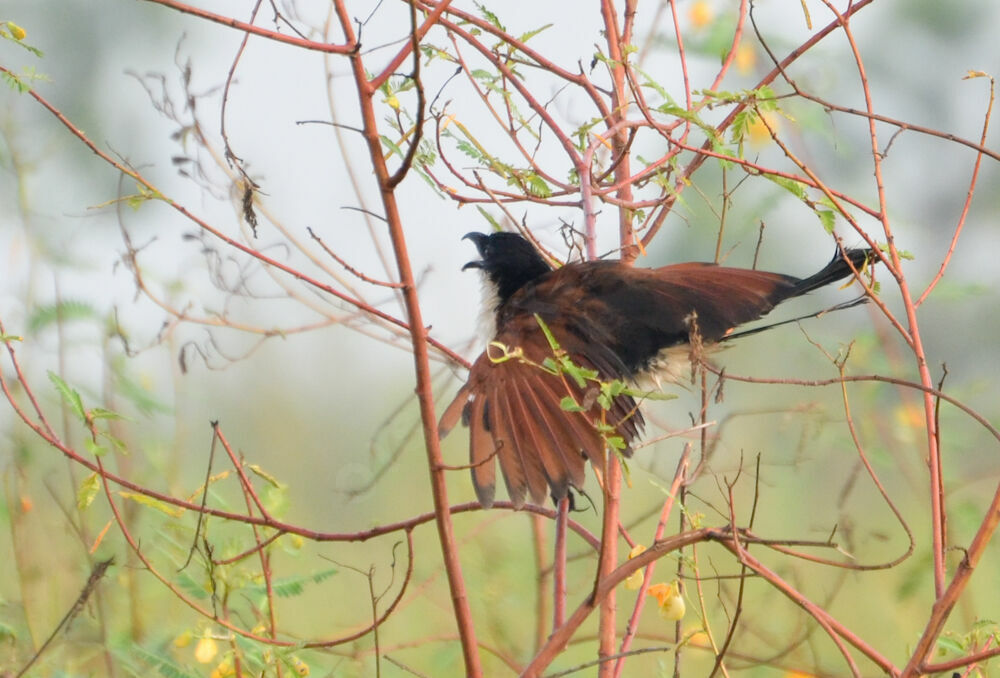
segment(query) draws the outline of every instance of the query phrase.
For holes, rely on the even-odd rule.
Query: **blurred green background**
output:
[[[54,370],[85,399],[128,415],[112,429],[129,451],[104,458],[122,474],[173,496],[192,497],[204,481],[215,420],[240,455],[262,470],[256,478],[266,502],[283,520],[319,531],[348,534],[432,510],[407,344],[324,296],[270,273],[206,237],[162,203],[133,207],[114,199],[136,193],[28,96],[4,88],[0,121],[0,316],[40,404],[63,438],[83,450],[85,431],[66,411],[46,373]],[[114,526],[99,538],[111,516],[103,496],[77,509],[87,474],[33,436],[7,406],[0,408],[0,669],[18,671],[72,607],[96,561],[114,556],[115,564],[68,630],[59,634],[28,675],[224,675],[228,646],[220,628],[194,613],[139,565]],[[196,140],[195,114],[214,149],[219,149],[220,91],[242,35],[148,3],[66,0],[58,5],[14,0],[3,11],[45,55],[39,59],[9,41],[0,42],[0,64],[19,74],[26,65],[48,76],[36,88],[103,148],[150,177],[164,192],[228,234],[240,234],[230,177]],[[834,539],[859,565],[889,562],[905,552],[909,541],[857,461],[838,389],[728,383],[723,401],[709,407],[718,439],[684,510],[705,525],[726,525],[725,481],[736,478],[736,513],[745,524],[755,499],[754,467],[760,457],[754,531],[774,539]],[[315,54],[253,39],[239,66],[226,113],[229,141],[263,191],[266,217],[253,246],[326,280],[325,270],[286,246],[291,237],[307,242],[310,228],[361,271],[386,278],[368,228],[384,248],[387,237],[350,206],[377,205],[359,138],[307,120],[357,121],[347,64]],[[754,554],[891,659],[901,663],[923,629],[932,599],[925,448],[919,394],[884,384],[855,384],[848,388],[855,424],[876,471],[915,535],[915,553],[895,568],[864,572],[840,570],[757,549]],[[990,1],[875,3],[852,20],[879,113],[969,139],[979,139],[988,102],[987,79],[962,80],[969,69],[995,73],[1000,63],[995,31],[1000,10]],[[946,391],[994,422],[999,419],[997,165],[986,159],[963,235],[945,277],[918,313],[933,374],[947,364]],[[271,550],[281,636],[292,641],[343,636],[371,622],[368,568],[382,611],[399,592],[407,562],[402,533],[360,543],[317,543],[283,536]],[[536,640],[536,558],[528,515],[476,512],[455,518],[488,675],[513,675],[499,655],[526,662]],[[919,293],[936,272],[966,198],[975,152],[942,139],[907,131],[894,138],[884,166],[889,210],[910,283]],[[834,355],[850,346],[849,373],[916,379],[912,356],[876,310],[859,308],[746,339],[716,357],[731,374],[808,379],[834,378],[837,372],[812,341]],[[473,208],[458,209],[412,175],[400,191],[424,312],[434,336],[467,356],[477,353],[478,282],[459,268],[474,255],[460,235],[490,226]],[[460,675],[462,665],[434,527],[416,528],[414,574],[399,608],[379,631],[382,675]],[[769,181],[752,178],[732,193],[722,241],[728,264],[750,267],[764,221],[759,267],[806,276],[830,258],[834,246],[809,208]],[[728,667],[752,675],[844,675],[845,667],[826,635],[763,581],[749,579]],[[997,441],[954,407],[940,408],[952,568],[977,528],[998,481]],[[789,99],[778,123],[813,170],[844,192],[875,205],[867,122]],[[724,179],[717,163],[708,162],[640,266],[713,258]],[[589,62],[600,37],[597,11],[566,12],[566,3],[506,3],[492,8],[515,34],[552,23],[532,44],[571,69]],[[121,499],[145,550],[188,596],[211,608],[203,560],[180,572],[195,535],[196,518]],[[623,520],[637,539],[648,542],[680,452],[689,436],[642,448],[630,465],[633,481],[623,500]],[[802,86],[839,105],[863,108],[855,69],[842,35],[824,41],[792,71]],[[693,82],[706,87],[735,17],[727,2],[679,4]],[[982,641],[997,615],[995,546],[952,616],[944,657]],[[738,569],[727,551],[709,544],[696,551],[708,621],[719,640],[735,605]],[[336,649],[279,651],[285,676],[307,665],[311,675],[374,676],[374,638],[369,635]],[[260,628],[263,595],[258,560],[218,570],[235,623]],[[669,14],[652,27],[655,5],[643,8],[651,38],[643,67],[680,101],[682,90]],[[672,675],[674,630],[649,605],[635,646],[665,648],[630,660],[628,675]],[[782,55],[810,35],[800,2],[760,3],[757,18],[773,50]],[[489,120],[439,60],[427,66],[428,88],[489,142]],[[681,675],[707,675],[711,669],[696,596],[689,588]],[[679,399],[654,406],[649,436],[688,426],[700,405],[699,391],[678,389]],[[527,206],[514,209],[558,253],[560,220],[581,224],[578,210]],[[581,541],[570,538],[570,609],[583,599],[592,582],[595,560]],[[366,29],[373,48],[406,35],[405,7],[376,9]],[[249,528],[212,519],[202,529],[221,553],[234,555],[253,544]],[[727,89],[750,87],[768,70],[767,57],[748,33],[749,50]],[[245,506],[233,476],[212,483],[211,505],[238,512]],[[552,669],[565,669],[594,658],[593,622]],[[780,309],[782,318],[838,302],[853,292],[832,288]],[[144,280],[163,306],[138,293],[125,261],[124,232],[137,250]],[[241,640],[250,667],[273,672],[275,652]],[[438,361],[438,394],[447,399],[465,374]],[[467,439],[457,430],[444,442],[448,463],[463,464]],[[579,120],[580,94],[570,92],[552,105],[565,120]],[[474,500],[466,473],[455,473],[449,489],[453,503]],[[289,5],[282,10],[321,26],[327,8]],[[402,313],[391,291],[367,289],[368,298],[392,314]],[[753,148],[760,164],[784,166],[779,148]],[[898,291],[883,274],[883,299],[899,315]],[[613,246],[615,216],[604,207],[604,246]],[[601,520],[591,509],[574,518],[598,534]],[[821,4],[807,3],[816,27],[830,21]],[[635,594],[621,590],[618,607],[624,624]],[[666,558],[657,575],[672,580],[676,559]],[[249,5],[212,8],[245,19]],[[174,322],[166,305],[202,322]],[[897,130],[878,125],[883,150]],[[213,473],[229,469],[217,449]]]

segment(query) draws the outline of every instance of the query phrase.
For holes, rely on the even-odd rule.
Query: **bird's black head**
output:
[[[553,270],[529,241],[516,233],[498,232],[487,234],[473,232],[465,235],[463,239],[473,240],[481,258],[466,264],[463,269],[476,268],[481,269],[495,288],[498,303],[503,304],[524,285]]]

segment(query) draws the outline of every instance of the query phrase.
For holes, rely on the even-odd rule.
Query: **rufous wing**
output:
[[[495,467],[498,462],[512,503],[520,508],[529,497],[533,503],[544,504],[548,494],[557,500],[567,495],[569,487],[582,488],[585,480],[585,465],[588,460],[598,466],[603,465],[605,441],[594,422],[603,420],[628,442],[637,434],[641,421],[632,398],[626,395],[618,396],[611,409],[604,411],[596,400],[597,383],[589,382],[579,385],[567,374],[553,374],[541,365],[553,353],[539,329],[533,333],[501,333],[495,340],[508,349],[508,355],[497,360],[498,347],[491,348],[492,355],[482,354],[471,368],[468,380],[441,418],[440,431],[446,433],[462,418],[470,430],[470,459],[472,480],[480,503],[488,508],[494,501]],[[586,408],[583,412],[564,409],[562,404],[567,397]],[[588,367],[585,357],[571,354],[571,359],[582,367]],[[521,340],[520,346],[504,341]]]

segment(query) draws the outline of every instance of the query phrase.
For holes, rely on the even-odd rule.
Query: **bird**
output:
[[[587,460],[601,470],[609,444],[628,458],[645,424],[637,402],[661,381],[680,382],[691,371],[692,351],[711,351],[730,339],[868,301],[865,295],[817,313],[737,332],[739,326],[763,317],[778,304],[861,272],[875,256],[871,249],[838,249],[833,259],[817,273],[804,278],[778,273],[692,262],[645,269],[606,259],[552,266],[529,241],[518,233],[497,231],[487,234],[472,232],[463,237],[473,242],[480,258],[466,263],[461,270],[478,269],[483,277],[484,301],[481,320],[490,343],[470,368],[467,379],[439,419],[439,433],[443,437],[461,421],[469,427],[469,466],[477,499],[485,509],[494,504],[497,461],[512,505],[520,509],[528,498],[542,506],[548,496],[557,503],[573,489],[583,490]]]

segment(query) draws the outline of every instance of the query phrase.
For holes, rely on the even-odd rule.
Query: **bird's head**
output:
[[[497,299],[497,306],[501,305],[525,285],[553,270],[529,241],[516,233],[496,232],[489,234],[471,232],[462,237],[473,241],[481,258],[469,262],[463,266],[463,271],[472,268],[482,270],[485,279],[492,287]]]

